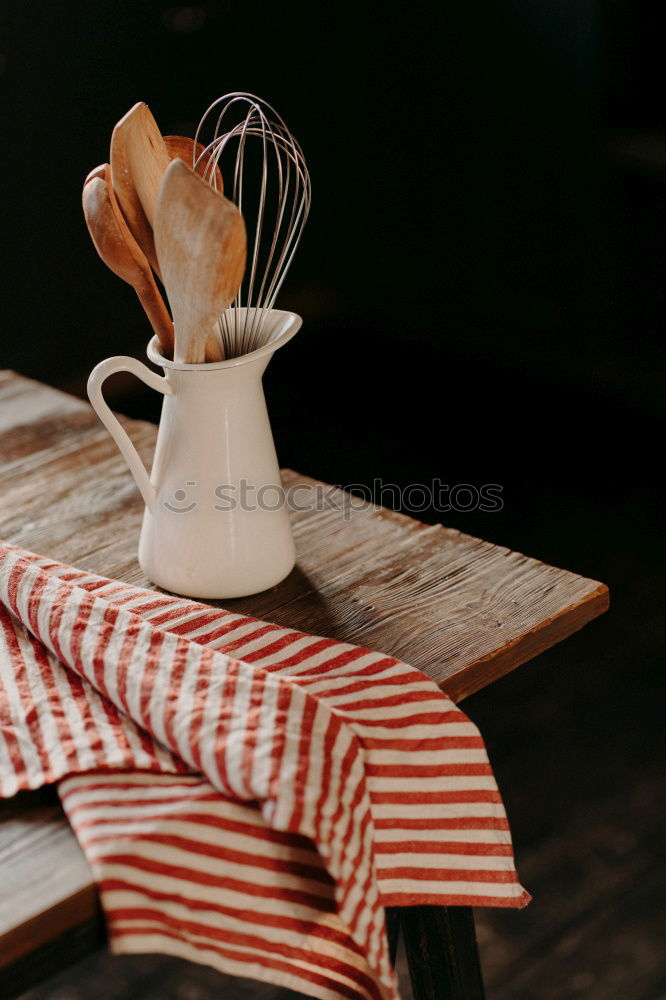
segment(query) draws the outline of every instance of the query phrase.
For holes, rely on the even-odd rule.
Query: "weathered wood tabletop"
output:
[[[574,632],[608,608],[608,591],[604,585],[440,525],[430,526],[382,508],[348,503],[348,495],[286,469],[282,475],[285,487],[300,485],[298,510],[292,513],[298,565],[284,583],[258,596],[225,602],[227,607],[288,626],[380,649],[423,670],[457,701],[473,693]],[[121,456],[87,403],[9,372],[0,372],[0,538],[90,571],[147,586],[135,556],[143,505]],[[40,948],[46,965],[63,964],[94,944],[100,934],[96,895],[89,869],[60,809],[48,793],[29,792],[0,804],[0,971],[9,985]],[[141,455],[149,466],[157,428],[145,422],[123,420]],[[319,490],[324,502],[306,502]]]

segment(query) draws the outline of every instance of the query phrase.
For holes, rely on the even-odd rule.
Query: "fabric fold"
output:
[[[112,941],[121,950],[159,950],[200,960],[236,974],[251,975],[323,998],[398,996],[386,948],[383,906],[430,902],[520,906],[530,898],[518,884],[505,814],[479,732],[427,677],[389,656],[76,571],[7,545],[0,550],[0,734],[2,795],[64,777],[60,796],[99,883]]]

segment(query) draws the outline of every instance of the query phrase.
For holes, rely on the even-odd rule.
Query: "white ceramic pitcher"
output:
[[[262,375],[273,353],[293,337],[302,324],[299,315],[274,309],[266,319],[270,332],[267,344],[249,354],[213,364],[177,364],[160,357],[155,337],[148,346],[148,357],[166,373],[162,377],[131,357],[112,357],[98,364],[89,377],[88,392],[92,405],[116,443],[131,470],[146,506],[139,543],[139,562],[145,574],[158,586],[176,593],[199,598],[232,598],[257,593],[279,583],[294,568],[295,550],[262,385]],[[129,371],[164,397],[151,478],[123,428],[102,398],[104,379],[118,371]]]

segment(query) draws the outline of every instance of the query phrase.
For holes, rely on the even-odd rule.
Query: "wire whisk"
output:
[[[244,215],[248,236],[248,268],[237,297],[218,320],[218,333],[224,358],[233,358],[256,350],[270,340],[273,328],[268,319],[297,249],[310,208],[311,188],[309,173],[301,148],[281,117],[268,103],[249,93],[233,92],[214,101],[202,117],[197,129],[194,150],[213,116],[215,120],[213,138],[192,165],[203,169],[205,178],[212,187],[218,188],[216,166],[220,167],[224,179],[225,195],[233,201]]]

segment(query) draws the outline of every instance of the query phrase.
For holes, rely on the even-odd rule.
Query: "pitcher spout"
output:
[[[271,309],[262,317],[254,317],[255,309],[243,307],[228,309],[218,322],[232,328],[239,327],[248,329],[248,340],[257,339],[256,325],[260,324],[260,344],[252,350],[232,357],[228,356],[222,361],[197,364],[177,363],[164,358],[159,351],[159,342],[155,336],[150,342],[147,353],[151,361],[167,370],[200,371],[207,372],[253,364],[265,358],[264,369],[273,354],[291,340],[299,330],[302,324],[302,318],[293,312]],[[224,348],[224,337],[223,328],[215,331]]]

